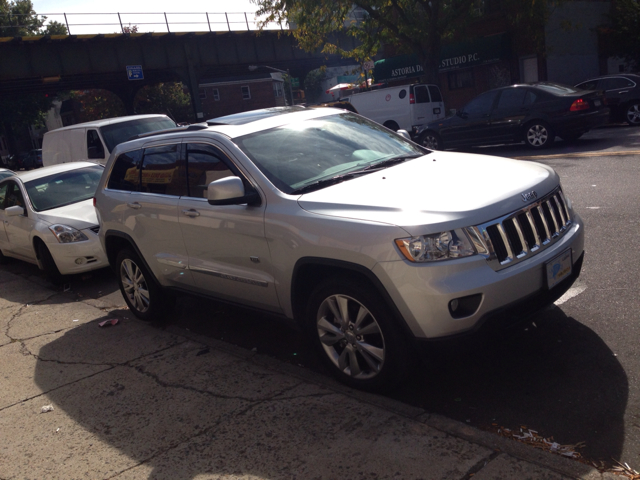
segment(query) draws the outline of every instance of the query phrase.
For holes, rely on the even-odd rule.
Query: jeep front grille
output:
[[[500,218],[475,227],[466,229],[478,251],[486,256],[489,264],[496,271],[503,269],[516,264],[544,250],[554,243],[567,232],[572,222],[562,190],[558,187],[554,192],[520,210]]]

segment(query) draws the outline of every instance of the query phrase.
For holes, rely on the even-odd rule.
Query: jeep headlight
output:
[[[465,257],[474,255],[477,253],[464,231],[460,229],[428,235],[396,239],[395,243],[406,258],[412,262],[431,262]]]
[[[65,225],[58,224],[48,227],[52,232],[60,243],[70,243],[83,241],[87,241],[88,237],[82,232],[72,227]]]

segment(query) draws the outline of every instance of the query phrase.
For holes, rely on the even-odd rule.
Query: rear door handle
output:
[[[127,206],[130,208],[135,209],[139,209],[143,206],[137,202],[132,202],[134,203],[127,203]]]
[[[182,211],[183,215],[193,218],[200,216],[200,213],[197,211],[193,209],[188,209],[190,210],[184,210]]]

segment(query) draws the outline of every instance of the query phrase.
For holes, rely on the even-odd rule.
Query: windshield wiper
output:
[[[369,165],[362,170],[368,170],[368,171],[381,169],[389,167],[396,164],[402,163],[408,159],[418,158],[424,155],[420,154],[412,154],[410,155],[401,155],[386,159]]]
[[[360,170],[333,177],[320,180],[309,184],[294,190],[289,193],[293,195],[306,193],[317,190],[336,184],[340,183],[346,180],[349,180],[358,176],[364,174],[372,173],[372,170],[367,171],[364,169]]]

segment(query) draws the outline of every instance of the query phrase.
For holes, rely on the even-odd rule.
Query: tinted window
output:
[[[143,158],[140,191],[145,192],[179,196],[186,195],[187,191],[186,186],[186,173],[183,162],[179,162],[179,149],[180,145],[172,145],[153,147],[145,149]]]
[[[438,87],[434,86],[428,86],[428,88],[431,98],[433,102],[442,102],[442,98],[441,93]]]
[[[100,166],[93,166],[54,174],[25,183],[25,186],[33,207],[37,211],[44,211],[87,200],[94,196],[99,182],[104,169]]]
[[[189,196],[194,197],[203,198],[207,198],[207,186],[213,181],[223,178],[236,175],[229,168],[225,162],[223,154],[216,148],[212,146],[204,144],[187,144],[187,165],[189,189]]]
[[[405,98],[407,93],[405,89],[401,89],[403,90],[400,90],[399,94],[399,98],[401,99]]]
[[[606,90],[624,89],[625,88],[634,87],[633,82],[625,78],[619,77],[614,78],[602,79],[602,85],[601,89]]]
[[[539,96],[537,92],[531,90],[527,90],[525,97],[524,104],[526,106],[532,105],[538,100]]]
[[[168,118],[160,117],[158,118],[152,118],[138,119],[115,123],[100,127],[100,131],[105,142],[107,148],[111,153],[115,146],[128,140],[137,135],[154,131],[166,129],[175,128],[177,124]]]
[[[523,106],[526,93],[526,89],[520,88],[509,88],[501,91],[497,109],[506,109],[517,108]]]
[[[578,88],[586,90],[596,90],[598,86],[598,80],[589,80],[591,81],[584,82],[576,86],[576,88]]]
[[[97,130],[87,130],[87,138],[88,158],[100,158],[104,159],[105,155],[104,148],[98,134]]]
[[[479,115],[486,114],[490,113],[494,100],[498,92],[488,92],[481,95],[472,100],[463,108],[463,112],[469,115]]]
[[[139,187],[140,171],[140,164],[142,156],[142,150],[137,150],[120,154],[114,163],[108,183],[107,188],[116,190],[131,191],[138,191]]]
[[[415,86],[414,89],[415,102],[418,104],[423,103],[429,103],[430,100],[429,97],[428,91],[426,86]]]

